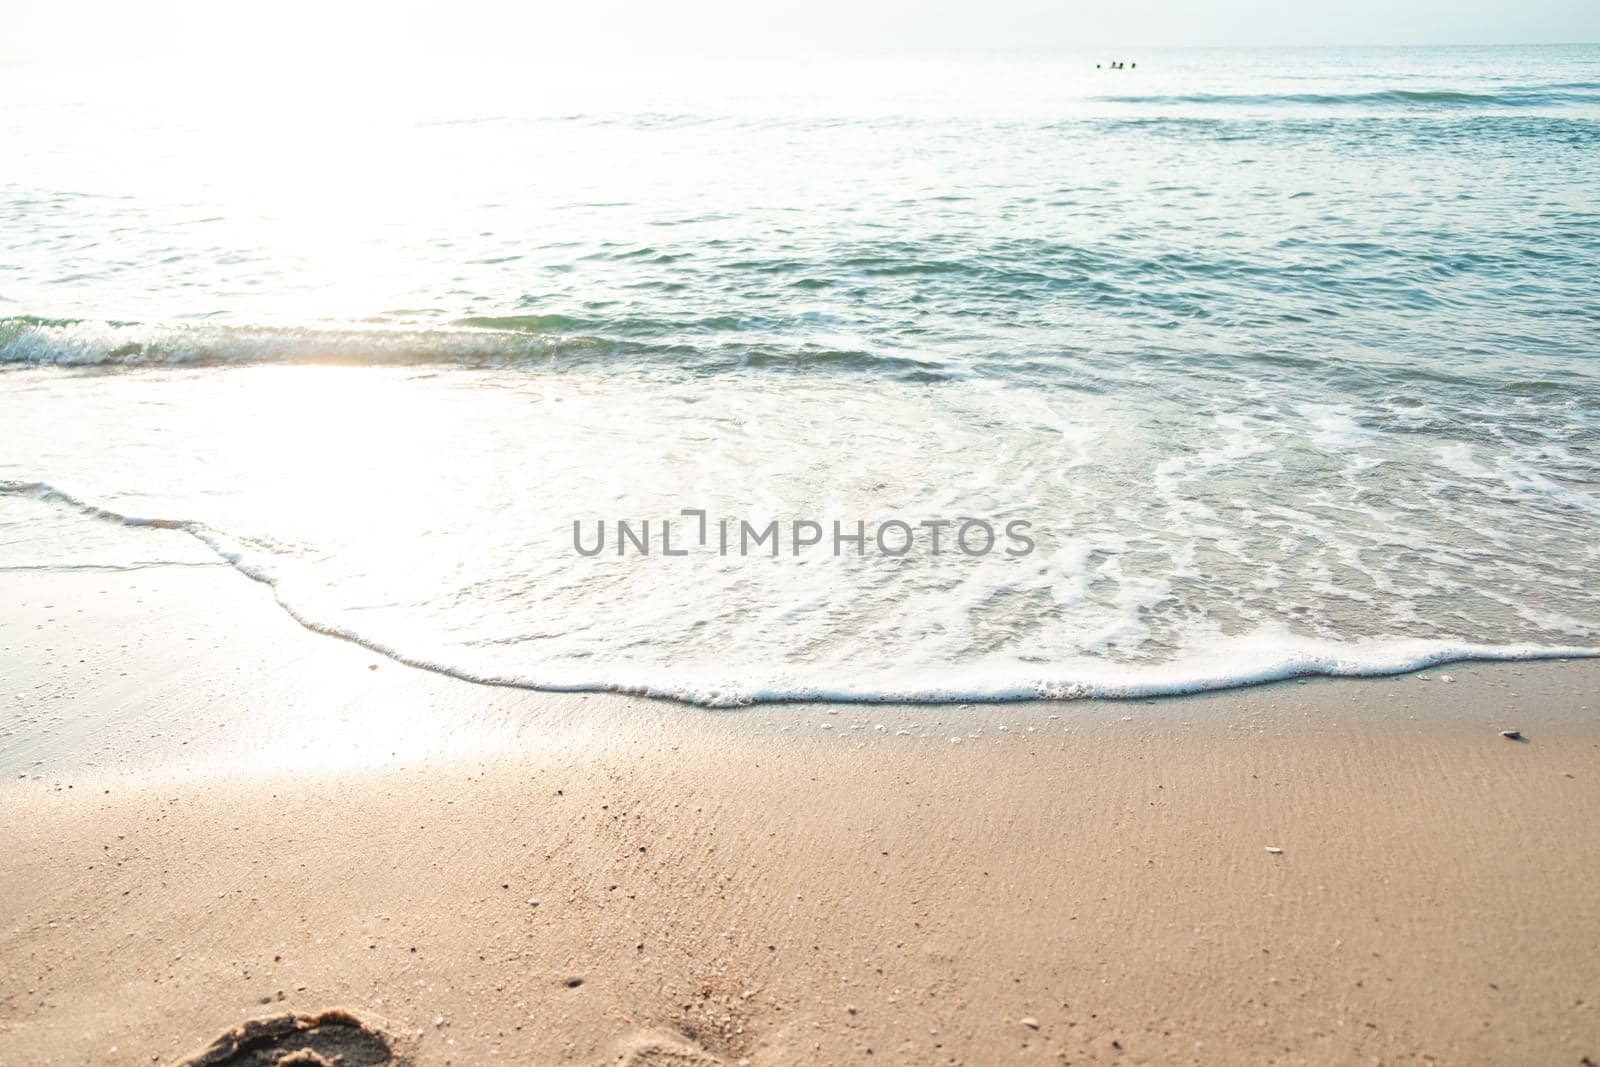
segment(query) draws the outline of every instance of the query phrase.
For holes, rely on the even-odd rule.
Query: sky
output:
[[[1063,0],[607,0],[513,3],[506,0],[280,0],[271,4],[232,4],[206,0],[7,0],[7,33],[0,37],[0,61],[57,67],[113,59],[185,59],[199,61],[294,59],[335,62],[340,55],[377,50],[403,61],[442,56],[508,63],[593,57],[908,52],[966,52],[1118,47],[1269,45],[1567,43],[1600,43],[1600,2],[1589,0]]]

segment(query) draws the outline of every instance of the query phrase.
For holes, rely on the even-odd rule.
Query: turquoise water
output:
[[[517,71],[330,98],[316,79],[209,87],[1,72],[0,457],[8,544],[30,560],[43,552],[33,498],[174,522],[262,580],[306,623],[461,675],[533,685],[639,689],[716,703],[780,697],[999,697],[1176,691],[1307,672],[1383,672],[1454,657],[1578,653],[1600,644],[1600,289],[1600,47],[1202,52]],[[662,551],[699,524],[685,509],[783,533],[779,554],[721,554],[715,534],[681,558]],[[998,530],[993,552],[933,551],[924,521]],[[652,523],[651,554],[616,555],[617,520]],[[887,554],[873,534],[900,521],[917,536],[907,553]],[[599,556],[575,551],[573,522],[591,539],[604,519],[613,538]],[[795,522],[818,524],[821,543],[794,551]],[[833,552],[832,523],[869,537]]]

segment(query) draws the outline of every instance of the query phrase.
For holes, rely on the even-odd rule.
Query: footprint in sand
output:
[[[208,1047],[179,1062],[175,1067],[401,1067],[407,1060],[396,1051],[394,1039],[346,1011],[336,1009],[313,1015],[280,1014],[247,1021],[221,1035]]]
[[[209,1047],[178,1062],[174,1067],[406,1067],[411,1058],[397,1050],[396,1039],[345,1010],[334,1009],[313,1015],[280,1014],[247,1021],[221,1035]],[[727,1067],[725,1061],[683,1035],[667,1030],[648,1030],[626,1036],[615,1045],[605,1067]]]
[[[630,1036],[619,1042],[610,1060],[606,1061],[608,1067],[722,1067],[726,1062],[684,1036],[670,1031],[645,1031]]]

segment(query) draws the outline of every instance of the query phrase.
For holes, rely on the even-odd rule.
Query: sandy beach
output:
[[[0,1063],[17,1064],[173,1063],[254,1016],[344,1008],[376,1027],[414,1064],[789,1063],[1586,1063],[1600,1056],[1600,661],[1456,665],[1391,679],[1297,682],[1186,698],[987,706],[770,705],[722,712],[616,695],[556,695],[472,685],[391,662],[295,625],[262,586],[206,561],[166,531],[120,530],[156,562],[123,568],[9,569],[2,573],[4,847],[0,849]]]

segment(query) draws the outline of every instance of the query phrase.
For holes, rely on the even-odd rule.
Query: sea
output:
[[[971,701],[1173,694],[1298,676],[1391,674],[1455,660],[1600,655],[1600,46],[1104,52],[527,64],[369,84],[341,73],[186,77],[184,71],[0,68],[0,553],[7,568],[166,566],[120,547],[118,526],[149,525],[197,542],[306,626],[416,665],[482,682],[555,690],[620,690],[719,706],[778,700]]]

